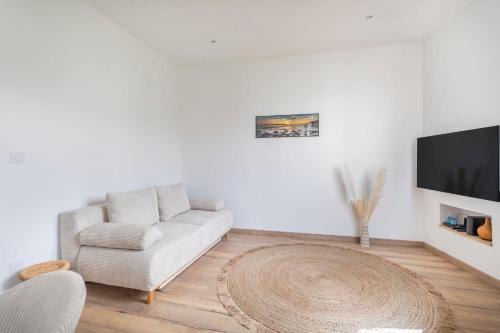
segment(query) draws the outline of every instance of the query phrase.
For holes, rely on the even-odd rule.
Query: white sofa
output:
[[[137,207],[132,207],[127,216],[134,216],[133,220],[121,225],[134,224],[133,229],[143,229],[148,232],[148,236],[141,238],[138,244],[137,237],[129,235],[127,239],[115,238],[108,236],[120,233],[97,225],[97,232],[92,232],[96,225],[108,223],[111,213],[114,219],[127,219],[121,211],[117,213],[116,208],[110,208],[114,203],[112,194],[108,194],[108,202],[62,213],[60,217],[61,227],[61,246],[62,258],[70,262],[72,268],[80,273],[84,280],[103,284],[148,291],[147,303],[151,304],[154,297],[154,291],[162,287],[227,235],[232,226],[233,218],[230,211],[223,209],[223,202],[212,200],[189,200],[184,204],[182,213],[176,214],[172,209],[179,205],[177,198],[170,196],[166,202],[158,191],[159,205],[146,208],[146,210],[157,209],[161,221],[141,226]],[[116,240],[120,241],[131,248],[116,248]],[[131,196],[124,200],[128,206],[131,201]],[[103,246],[94,246],[100,241],[104,241]],[[105,226],[117,225],[114,221]],[[87,243],[83,242],[84,233]],[[149,204],[152,199],[145,199]],[[149,246],[143,243],[154,243]],[[86,246],[80,243],[95,245]],[[152,221],[157,218],[153,216]],[[138,249],[145,246],[143,250]],[[139,191],[129,193],[139,193]]]

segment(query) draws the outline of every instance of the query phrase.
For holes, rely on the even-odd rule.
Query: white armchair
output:
[[[9,290],[0,296],[0,332],[5,333],[67,333],[74,332],[78,323],[85,302],[86,292],[85,285],[81,276],[76,273],[68,271],[59,271],[41,275],[19,284]]]

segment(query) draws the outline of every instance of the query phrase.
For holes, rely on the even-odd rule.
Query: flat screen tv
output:
[[[499,168],[500,162],[500,126],[491,127],[446,134],[418,138],[417,145],[417,187],[433,190],[500,202],[500,172]]]

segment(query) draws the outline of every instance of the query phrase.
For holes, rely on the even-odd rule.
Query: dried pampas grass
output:
[[[345,164],[344,169],[345,186],[350,201],[354,208],[357,217],[360,223],[361,231],[361,245],[365,247],[369,247],[368,228],[368,224],[382,196],[382,191],[385,183],[386,175],[386,168],[381,168],[377,171],[375,185],[368,198],[358,197],[351,174],[348,167]]]

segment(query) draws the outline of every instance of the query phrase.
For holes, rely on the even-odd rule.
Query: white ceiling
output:
[[[300,54],[422,40],[464,8],[471,0],[86,0],[92,6],[117,23],[178,64],[191,65]],[[365,19],[369,15],[375,16],[370,20]]]

